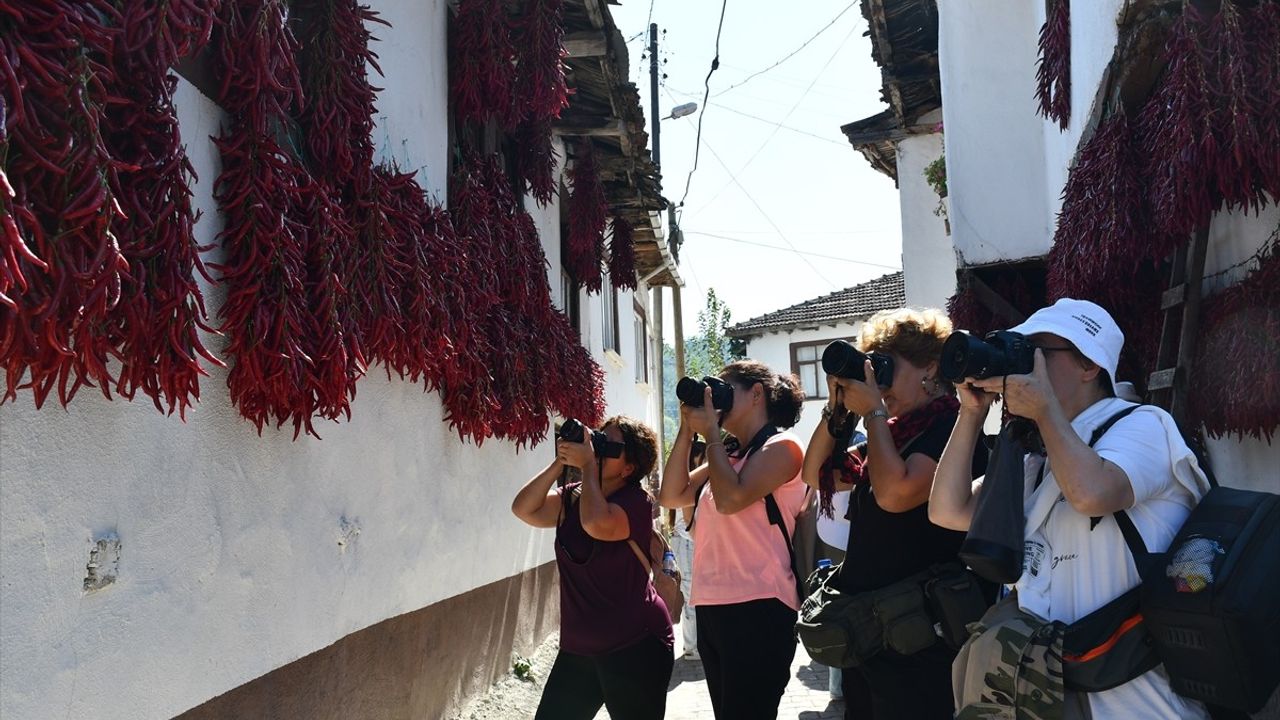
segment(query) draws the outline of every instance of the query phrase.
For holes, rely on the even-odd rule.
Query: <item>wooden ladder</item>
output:
[[[1206,227],[1196,231],[1190,242],[1182,246],[1174,253],[1171,263],[1168,288],[1162,295],[1163,326],[1156,363],[1157,370],[1149,376],[1147,389],[1148,401],[1169,411],[1180,427],[1187,428],[1188,402],[1188,376],[1192,367],[1196,338],[1199,328],[1202,287],[1209,232]]]

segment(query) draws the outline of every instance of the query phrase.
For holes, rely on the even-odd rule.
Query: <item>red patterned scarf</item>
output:
[[[959,403],[954,395],[943,395],[934,399],[924,406],[900,416],[891,418],[887,422],[896,449],[901,452],[905,446],[926,431],[935,422],[945,419],[953,424],[958,415]],[[832,497],[835,491],[837,481],[856,485],[869,481],[868,462],[851,449],[839,457],[834,453],[824,464],[820,473],[820,511],[830,518],[833,514]]]

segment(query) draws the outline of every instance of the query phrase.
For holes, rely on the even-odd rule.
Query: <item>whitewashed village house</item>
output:
[[[895,272],[864,283],[735,324],[725,332],[728,336],[744,340],[746,357],[762,362],[780,372],[790,372],[798,377],[806,397],[798,424],[792,430],[806,443],[819,423],[821,407],[827,402],[827,384],[821,361],[823,349],[835,339],[855,340],[864,321],[877,311],[898,308],[904,305],[903,272]]]
[[[463,441],[447,422],[440,395],[371,365],[352,404],[350,421],[316,424],[323,440],[268,426],[260,433],[230,405],[226,369],[212,368],[185,420],[159,413],[145,399],[108,401],[86,388],[64,410],[52,401],[37,410],[28,391],[0,406],[0,717],[144,720],[170,718],[439,718],[510,670],[513,651],[528,653],[557,627],[558,599],[551,535],[520,524],[507,509],[517,489],[553,457],[549,441],[519,451],[509,440]],[[661,427],[650,290],[679,281],[659,218],[664,208],[625,47],[604,0],[565,0],[570,97],[554,135],[557,194],[546,207],[524,198],[541,238],[552,301],[568,315],[605,379],[606,414],[626,413]],[[450,96],[449,40],[456,4],[440,0],[372,0],[370,5],[390,27],[372,26],[381,70],[372,142],[377,160],[413,172],[429,196],[444,204],[456,155]],[[581,138],[593,143],[610,212],[634,226],[636,290],[614,288],[605,269],[602,292],[588,293],[567,279],[562,265],[562,237],[568,232],[564,167]],[[200,182],[191,185],[201,218],[194,230],[208,264],[224,260],[217,236],[225,221],[213,194],[222,161],[212,140],[227,123],[209,51],[180,65],[175,101],[183,141]],[[227,293],[201,280],[213,324]],[[205,333],[205,345],[220,354],[226,342]],[[515,14],[530,3],[508,3]]]

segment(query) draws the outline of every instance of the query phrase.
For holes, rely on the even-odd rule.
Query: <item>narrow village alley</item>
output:
[[[558,651],[558,635],[552,634],[529,659],[528,679],[520,679],[510,672],[487,692],[473,699],[459,712],[450,716],[446,720],[526,720],[534,716],[542,691],[542,685]],[[791,678],[779,707],[778,720],[837,720],[844,717],[844,703],[840,700],[832,700],[828,688],[828,669],[810,660],[802,644],[797,646],[796,655],[791,665]],[[666,713],[666,720],[711,720],[714,716],[701,663],[696,657],[677,657],[668,691]],[[601,709],[595,720],[611,720],[607,710]]]

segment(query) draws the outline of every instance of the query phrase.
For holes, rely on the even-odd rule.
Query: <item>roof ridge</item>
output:
[[[905,301],[904,273],[900,270],[884,274],[879,277],[794,304],[781,309],[759,315],[734,325],[728,329],[730,333],[792,325],[808,322],[820,322],[871,314],[876,311],[901,306]]]

